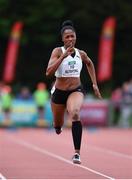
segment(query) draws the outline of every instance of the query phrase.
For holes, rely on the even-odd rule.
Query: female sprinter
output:
[[[60,47],[56,47],[52,52],[51,55],[46,72],[47,77],[48,76],[54,75],[56,76],[56,80],[51,92],[52,96],[51,97],[51,104],[54,120],[54,127],[56,131],[57,134],[61,134],[62,128],[64,121],[64,114],[66,109],[72,122],[72,134],[75,152],[75,153],[72,159],[73,163],[80,164],[81,162],[80,156],[80,152],[82,133],[82,125],[80,119],[80,110],[83,103],[84,97],[84,91],[81,85],[80,76],[81,71],[82,67],[82,62],[84,62],[85,63],[93,85],[93,89],[95,93],[96,96],[101,99],[101,95],[97,84],[95,70],[94,66],[91,60],[84,51],[75,48],[76,38],[76,33],[72,21],[68,20],[63,22],[61,29],[61,33],[62,39],[64,46]]]

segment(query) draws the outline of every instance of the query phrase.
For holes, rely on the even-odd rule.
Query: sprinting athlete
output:
[[[75,152],[75,153],[72,159],[74,164],[75,163],[80,164],[81,162],[80,156],[80,152],[82,133],[82,125],[80,119],[80,110],[83,103],[84,97],[84,92],[80,79],[80,74],[82,69],[82,65],[83,61],[85,63],[93,85],[93,89],[95,93],[96,96],[100,99],[102,98],[97,84],[95,70],[93,63],[91,60],[84,51],[75,48],[76,40],[76,33],[72,21],[68,20],[63,22],[61,29],[61,33],[62,39],[64,46],[60,47],[56,47],[52,52],[51,55],[46,72],[46,75],[49,76],[55,75],[56,77],[55,83],[52,89],[51,94],[52,92],[51,99],[51,106],[53,114],[54,120],[54,127],[57,134],[59,134],[62,132],[62,128],[64,121],[64,114],[66,109],[72,122],[72,134]]]

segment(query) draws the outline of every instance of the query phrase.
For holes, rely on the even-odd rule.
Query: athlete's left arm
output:
[[[93,85],[93,89],[96,96],[100,99],[102,99],[102,97],[99,90],[97,83],[96,76],[95,68],[93,63],[91,59],[88,57],[87,53],[83,51],[79,51],[83,62],[85,63],[89,74]]]

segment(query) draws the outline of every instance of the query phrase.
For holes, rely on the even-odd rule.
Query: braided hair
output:
[[[63,35],[63,34],[66,29],[70,29],[75,32],[75,29],[72,21],[71,20],[67,20],[63,22],[61,26],[61,35]]]

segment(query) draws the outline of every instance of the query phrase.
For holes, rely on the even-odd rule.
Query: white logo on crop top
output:
[[[78,73],[78,69],[74,69],[76,65],[76,61],[69,61],[68,64],[69,69],[67,70],[65,70],[66,75],[67,74],[72,73]]]

